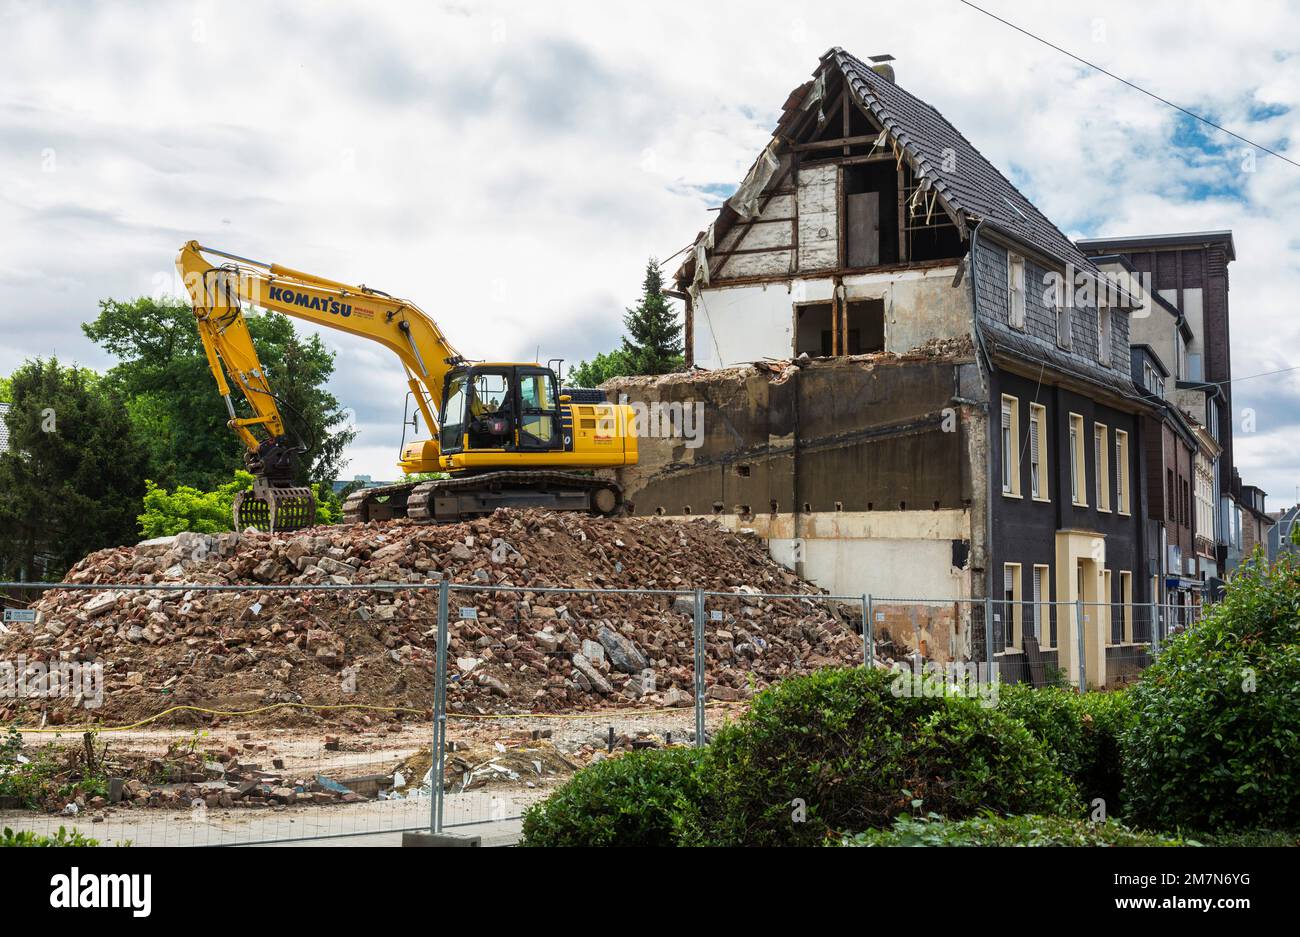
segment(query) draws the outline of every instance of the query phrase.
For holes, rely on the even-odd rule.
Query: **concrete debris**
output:
[[[452,713],[557,712],[604,706],[679,707],[693,699],[693,596],[530,592],[529,588],[705,590],[737,597],[709,600],[706,655],[708,698],[732,703],[775,680],[827,664],[855,665],[861,661],[860,619],[826,600],[761,600],[758,592],[817,596],[818,590],[772,560],[758,537],[728,531],[707,518],[684,523],[654,517],[605,519],[585,515],[503,510],[473,522],[441,526],[402,521],[315,528],[290,534],[182,535],[94,553],[69,571],[68,582],[142,587],[99,591],[50,590],[38,601],[39,620],[59,626],[20,625],[0,638],[0,657],[47,665],[59,661],[103,661],[102,706],[73,713],[73,698],[0,700],[0,718],[24,724],[139,719],[180,704],[227,710],[254,709],[279,703],[364,704],[409,708],[408,717],[423,717],[432,705],[438,580],[513,586],[521,591],[453,593],[449,640],[448,708]],[[371,587],[354,591],[206,591],[156,587],[176,583],[209,585],[278,584],[291,586],[334,582]],[[282,709],[269,712],[264,721],[359,720],[357,714]]]

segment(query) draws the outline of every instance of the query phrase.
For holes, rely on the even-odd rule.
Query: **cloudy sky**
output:
[[[1072,237],[1231,228],[1240,258],[1230,269],[1234,377],[1300,365],[1300,168],[1247,148],[951,0],[832,3],[257,3],[87,4],[0,0],[0,240],[0,374],[39,354],[102,368],[113,362],[79,332],[100,300],[172,291],[175,250],[188,239],[406,296],[436,317],[461,351],[472,357],[579,359],[615,345],[648,256],[668,257],[693,239],[766,142],[787,93],[807,78],[828,46],[897,56],[898,82],[935,105]],[[1283,2],[1094,2],[1084,5],[988,0],[990,10],[1300,162],[1300,6]],[[1236,384],[1237,461],[1244,477],[1270,491],[1270,506],[1294,502],[1300,478],[1300,370]],[[405,388],[395,358],[357,339],[325,332],[339,359],[332,390],[353,412],[360,432],[348,471],[392,478]]]

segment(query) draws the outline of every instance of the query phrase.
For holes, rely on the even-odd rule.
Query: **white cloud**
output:
[[[1300,244],[1293,221],[1300,206],[1300,170],[1262,154],[1250,175],[1240,173],[1241,144],[1210,131],[1220,155],[1178,146],[1176,113],[951,0],[922,0],[905,8],[847,2],[770,3],[322,4],[62,5],[0,0],[6,55],[0,62],[0,372],[51,351],[100,367],[110,362],[79,333],[100,298],[151,292],[170,277],[174,251],[188,238],[405,295],[436,317],[462,353],[475,357],[585,356],[614,343],[648,255],[671,255],[707,224],[718,199],[698,187],[737,182],[767,138],[788,92],[807,78],[828,46],[896,55],[900,83],[936,106],[1071,236],[1232,227],[1240,259],[1231,267],[1234,371],[1242,376],[1300,361],[1300,330],[1289,307],[1300,289]],[[1289,4],[1125,3],[1112,0],[1071,8],[998,0],[993,11],[1269,146],[1284,147],[1300,130],[1300,30]],[[404,384],[394,362],[344,335],[327,336],[340,351],[333,389],[362,425],[349,471],[392,477]],[[1237,457],[1243,476],[1286,500],[1300,472],[1287,446],[1241,444]],[[1240,384],[1235,401],[1280,424],[1281,377]]]

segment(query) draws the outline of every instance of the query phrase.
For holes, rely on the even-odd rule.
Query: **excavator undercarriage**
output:
[[[559,511],[584,511],[607,516],[618,514],[625,508],[621,486],[609,480],[583,474],[551,471],[510,471],[506,470],[413,483],[400,484],[357,490],[344,502],[344,523],[355,523],[402,518],[446,523],[488,515],[500,507],[533,507]]]

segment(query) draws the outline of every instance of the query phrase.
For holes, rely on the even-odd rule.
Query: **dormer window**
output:
[[[1097,305],[1098,362],[1104,365],[1109,365],[1111,358],[1112,333],[1111,308],[1106,302],[1102,301]]]
[[[1057,277],[1055,288],[1055,304],[1057,344],[1061,349],[1068,349],[1072,347],[1072,330],[1071,299],[1067,292],[1067,288],[1064,279]]]
[[[1024,259],[1014,254],[1009,253],[1007,271],[1009,323],[1013,328],[1024,330],[1025,326],[1026,308],[1025,279]]]

